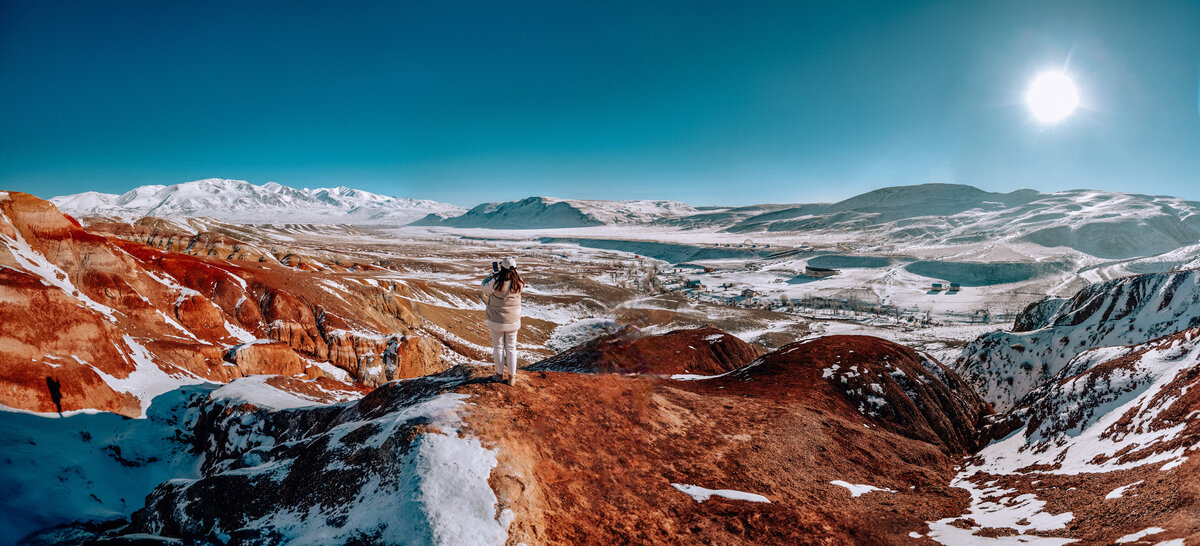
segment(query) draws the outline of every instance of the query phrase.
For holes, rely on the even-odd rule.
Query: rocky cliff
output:
[[[445,369],[442,344],[431,337],[404,298],[405,286],[394,279],[379,282],[386,272],[349,271],[315,273],[264,258],[260,252],[216,236],[195,238],[186,245],[165,240],[162,247],[199,252],[175,252],[89,231],[45,201],[16,192],[0,192],[0,337],[0,405],[38,412],[102,410],[138,417],[155,396],[184,384],[209,381],[224,382],[249,374],[324,376],[373,386],[394,378],[419,376]]]

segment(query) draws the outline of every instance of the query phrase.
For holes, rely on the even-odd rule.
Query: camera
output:
[[[493,260],[492,265],[492,269],[493,273],[495,273],[499,272],[499,262]]]

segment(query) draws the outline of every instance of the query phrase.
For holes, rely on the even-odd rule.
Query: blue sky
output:
[[[346,185],[391,195],[427,198],[467,205],[537,195],[616,199],[661,198],[708,205],[835,200],[880,187],[929,182],[964,183],[990,190],[1091,188],[1200,197],[1200,2],[706,2],[315,2],[3,1],[0,11],[0,188],[50,196],[89,190],[119,193],[141,184],[170,184],[214,176],[303,187]],[[1058,126],[1034,123],[1021,96],[1038,70],[1064,67],[1079,85],[1084,107]]]

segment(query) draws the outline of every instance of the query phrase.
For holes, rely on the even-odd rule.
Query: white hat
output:
[[[516,265],[515,259],[511,257],[506,257],[500,264],[501,268],[506,269],[515,269]]]

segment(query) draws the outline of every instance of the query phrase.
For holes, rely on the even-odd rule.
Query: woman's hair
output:
[[[515,268],[501,268],[499,272],[495,275],[495,281],[492,289],[499,290],[503,286],[505,282],[509,282],[509,293],[519,293],[522,289],[524,284]]]

